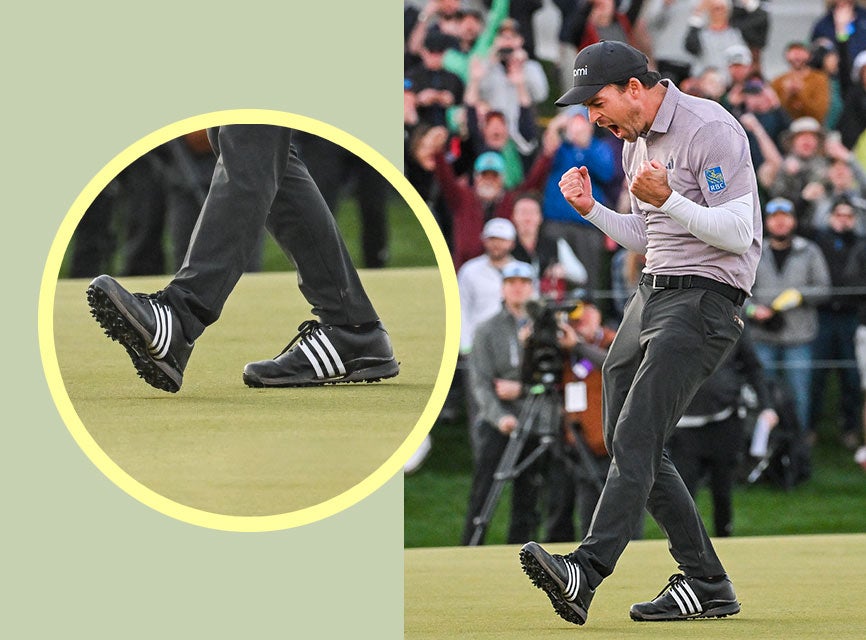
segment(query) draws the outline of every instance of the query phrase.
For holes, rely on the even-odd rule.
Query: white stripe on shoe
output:
[[[321,380],[346,375],[345,365],[330,340],[321,329],[312,333],[305,335],[297,344],[312,366],[317,378]]]
[[[673,586],[670,590],[671,595],[679,607],[683,615],[694,615],[702,612],[702,608],[698,599],[688,583],[684,579]]]
[[[327,350],[330,355],[337,370],[342,375],[346,375],[346,370],[343,362],[332,343],[320,328],[315,334],[315,335],[321,342]]]
[[[567,560],[563,563],[566,565],[568,576],[568,580],[564,592],[566,599],[573,602],[577,597],[580,586],[580,571],[577,565]]]
[[[160,360],[166,356],[170,347],[172,334],[172,321],[170,309],[165,305],[160,304],[151,299],[149,301],[154,314],[155,328],[153,339],[148,347],[148,351],[155,359]]]
[[[324,379],[325,375],[320,365],[318,360],[314,354],[306,344],[306,341],[302,341],[298,343],[298,345],[313,367],[317,378]]]

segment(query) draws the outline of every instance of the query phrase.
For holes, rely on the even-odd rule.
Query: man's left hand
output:
[[[630,191],[638,199],[655,207],[660,207],[668,199],[672,192],[668,182],[666,168],[658,160],[642,161],[631,184]]]

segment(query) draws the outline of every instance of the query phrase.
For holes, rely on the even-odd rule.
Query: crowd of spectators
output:
[[[445,234],[457,268],[484,259],[482,229],[492,219],[516,220],[516,203],[536,202],[542,218],[537,244],[547,252],[544,260],[532,262],[541,293],[562,298],[578,287],[596,301],[613,329],[642,266],[641,258],[618,247],[566,203],[557,186],[560,175],[571,166],[588,166],[594,199],[623,212],[630,210],[621,167],[621,141],[591,123],[587,110],[581,106],[556,111],[551,100],[571,87],[571,66],[577,50],[600,40],[623,40],[646,52],[653,67],[686,92],[719,102],[740,120],[750,140],[765,219],[764,251],[753,295],[745,306],[752,341],[747,362],[761,365],[769,380],[788,392],[795,428],[807,443],[815,439],[815,428],[825,415],[838,422],[839,439],[865,467],[863,392],[866,388],[866,272],[866,135],[866,10],[853,0],[827,0],[824,16],[804,20],[800,31],[790,33],[780,60],[769,60],[768,40],[773,26],[769,2],[758,0],[553,0],[561,15],[556,60],[539,61],[532,16],[543,4],[532,0],[494,0],[467,7],[458,0],[429,0],[405,5],[404,117],[406,174],[426,200]],[[839,376],[839,407],[823,407],[829,373]],[[730,518],[722,506],[717,528],[730,534]],[[500,295],[501,278],[491,277],[492,296]],[[488,277],[508,262],[500,257],[498,265],[488,262]],[[769,62],[785,71],[768,76]]]

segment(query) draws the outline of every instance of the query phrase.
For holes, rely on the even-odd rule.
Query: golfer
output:
[[[591,121],[624,140],[623,164],[629,185],[631,210],[626,216],[599,205],[591,196],[590,178],[585,167],[569,168],[560,181],[561,192],[574,209],[624,247],[647,255],[639,287],[626,306],[623,321],[603,367],[604,438],[613,460],[586,538],[574,552],[564,556],[550,554],[532,541],[519,552],[523,568],[534,584],[546,592],[557,614],[574,624],[583,624],[596,588],[612,572],[646,507],[661,527],[681,573],[673,576],[656,599],[631,606],[630,617],[640,621],[729,616],[741,610],[732,585],[711,543],[691,496],[663,447],[695,392],[736,343],[742,330],[741,306],[753,283],[761,245],[761,222],[755,175],[745,133],[737,121],[716,103],[684,94],[648,68],[646,55],[624,43],[603,41],[580,50],[574,65],[574,87],[559,99],[557,105],[585,104]]]

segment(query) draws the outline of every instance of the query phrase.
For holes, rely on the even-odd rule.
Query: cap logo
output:
[[[585,64],[583,67],[578,68],[574,68],[573,73],[574,77],[581,76],[587,76],[588,74],[588,68]]]

